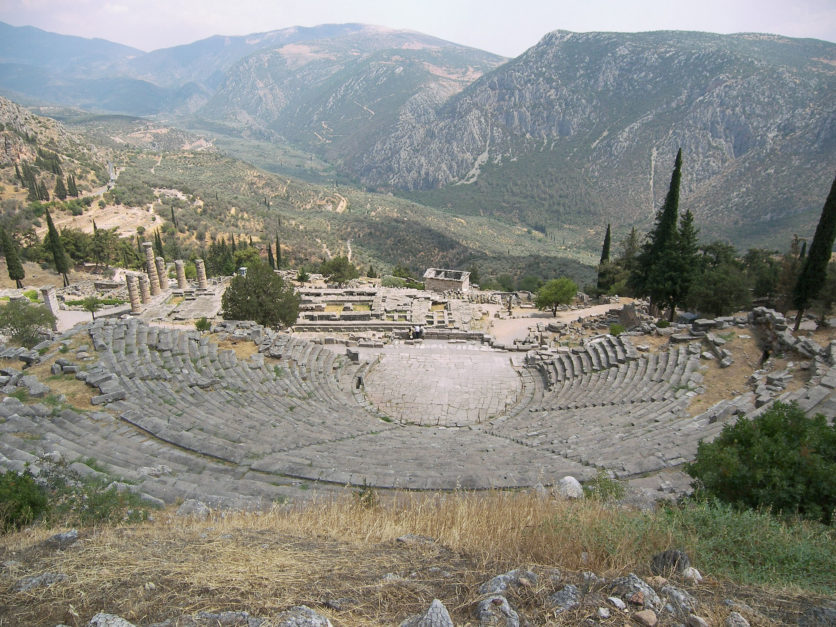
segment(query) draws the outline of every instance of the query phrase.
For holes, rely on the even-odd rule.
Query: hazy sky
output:
[[[0,0],[0,20],[16,26],[31,25],[52,32],[89,37],[100,37],[147,51],[192,42],[215,34],[238,35],[271,30],[297,25],[310,26],[326,23],[358,22],[414,30],[504,55],[517,56],[551,30],[594,31],[699,30],[723,33],[742,32],[770,32],[796,37],[812,37],[836,42],[836,0],[433,0],[4,0]]]

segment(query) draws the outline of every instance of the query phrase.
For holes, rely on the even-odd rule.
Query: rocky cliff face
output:
[[[419,127],[434,118],[434,114],[449,98],[463,89],[484,73],[498,66],[504,58],[415,33],[366,27],[362,31],[336,37],[266,48],[247,57],[230,69],[215,95],[199,114],[239,126],[246,134],[285,140],[317,152],[338,163],[353,159],[355,155],[372,153],[398,126]]]
[[[538,177],[543,171],[578,170],[593,188],[607,219],[628,221],[650,217],[665,195],[675,152],[681,145],[686,162],[682,191],[697,212],[732,227],[820,207],[836,165],[836,118],[831,98],[836,89],[836,46],[823,42],[762,35],[723,36],[698,33],[668,32],[633,34],[553,32],[520,57],[483,76],[419,124],[402,123],[375,144],[373,150],[347,163],[367,183],[413,190],[479,181],[486,166],[491,166],[489,177],[502,179],[509,163],[525,159],[537,164],[530,173]]]
[[[28,162],[31,164],[36,158],[38,148],[45,148],[59,154],[67,163],[71,163],[85,170],[103,167],[104,159],[96,150],[76,134],[70,132],[61,124],[51,119],[35,115],[6,98],[0,97],[0,168],[11,168],[16,163]]]

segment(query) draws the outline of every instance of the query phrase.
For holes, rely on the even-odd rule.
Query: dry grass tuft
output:
[[[258,353],[258,346],[252,340],[246,339],[237,339],[231,338],[219,339],[217,334],[209,334],[210,340],[216,344],[220,350],[231,349],[235,352],[238,359],[243,360],[249,359],[252,355]]]
[[[83,625],[95,613],[104,609],[141,625],[202,611],[245,610],[259,617],[271,617],[294,605],[305,604],[328,616],[335,625],[391,625],[425,609],[434,598],[442,599],[459,625],[472,621],[480,582],[513,568],[526,567],[542,575],[536,585],[513,591],[508,600],[534,624],[577,624],[593,614],[603,599],[598,591],[588,591],[589,604],[555,619],[545,598],[568,581],[582,586],[581,570],[612,578],[631,571],[646,575],[650,555],[671,546],[671,539],[651,515],[611,508],[593,501],[557,502],[522,493],[498,492],[486,494],[463,493],[427,495],[403,493],[382,499],[382,504],[368,509],[350,492],[330,499],[278,507],[267,513],[217,513],[205,521],[178,517],[170,511],[160,513],[156,521],[129,527],[112,527],[82,531],[82,540],[63,551],[48,548],[43,542],[53,531],[37,528],[5,536],[0,541],[0,562],[15,560],[21,563],[0,579],[0,625]],[[765,595],[708,579],[688,590],[702,600],[701,614],[719,625],[728,613],[721,599],[742,598],[756,608]],[[68,580],[26,593],[14,592],[13,585],[20,577],[45,572],[65,573]],[[408,543],[397,540],[409,533],[419,538]],[[563,571],[562,580],[551,579],[555,567]],[[753,625],[768,623],[751,616]]]

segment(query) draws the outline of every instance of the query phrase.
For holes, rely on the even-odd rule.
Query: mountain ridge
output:
[[[190,128],[214,130],[245,141],[271,142],[277,153],[307,153],[329,164],[339,178],[374,190],[405,195],[419,202],[468,215],[488,215],[545,232],[569,224],[592,229],[586,246],[596,246],[603,223],[646,226],[661,203],[673,154],[682,146],[686,157],[682,198],[711,236],[732,236],[737,244],[776,244],[794,230],[808,230],[818,214],[823,188],[836,166],[836,122],[831,101],[836,89],[836,44],[757,33],[726,35],[688,31],[655,31],[643,33],[577,33],[554,30],[517,58],[511,60],[417,33],[356,24],[284,29],[231,38],[216,36],[187,45],[121,59],[114,65],[134,75],[72,82],[37,77],[20,65],[0,64],[0,88],[48,100],[57,94],[76,106],[133,114],[175,116]],[[227,46],[231,54],[200,54]]]

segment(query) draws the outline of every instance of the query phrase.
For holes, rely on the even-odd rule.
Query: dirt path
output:
[[[498,342],[505,344],[511,343],[516,339],[525,339],[528,334],[530,328],[534,327],[541,322],[547,323],[552,321],[569,322],[575,321],[585,317],[601,315],[612,309],[619,309],[630,300],[622,299],[620,303],[591,306],[586,308],[562,312],[558,312],[556,317],[549,312],[544,312],[533,310],[514,310],[515,318],[503,320],[492,320],[488,332],[495,337]]]

